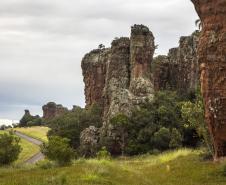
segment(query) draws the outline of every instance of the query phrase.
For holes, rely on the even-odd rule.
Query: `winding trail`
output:
[[[34,138],[28,136],[20,132],[16,131],[15,130],[15,134],[19,137],[28,141],[28,142],[32,142],[31,143],[39,146],[43,144],[43,142]],[[27,164],[34,164],[39,161],[44,159],[45,156],[40,152],[37,153],[30,158],[25,161],[24,163]]]

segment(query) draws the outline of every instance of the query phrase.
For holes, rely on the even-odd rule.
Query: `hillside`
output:
[[[18,131],[26,135],[42,141],[44,142],[48,141],[47,137],[47,133],[49,129],[48,127],[34,126],[32,127],[26,127],[18,128],[14,128],[14,130]]]
[[[159,184],[169,185],[225,185],[226,177],[222,176],[222,164],[218,164],[201,160],[199,156],[200,151],[196,150],[194,151],[187,149],[181,149],[181,150],[169,152],[155,156],[149,155],[124,159],[115,159],[110,161],[93,159],[89,160],[82,160],[75,161],[72,167],[54,168],[45,170],[37,167],[29,167],[25,169],[15,169],[11,168],[5,169],[0,169],[1,176],[0,181],[1,185],[44,185],[50,184],[69,185],[89,185],[93,184],[104,185],[161,185]]]

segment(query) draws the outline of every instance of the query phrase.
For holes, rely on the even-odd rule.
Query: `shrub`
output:
[[[204,112],[204,105],[202,97],[200,93],[200,91],[199,90],[196,94],[196,98],[194,102],[189,101],[185,102],[182,103],[182,109],[181,107],[182,116],[184,123],[184,127],[190,129],[194,129],[197,133],[200,138],[202,138],[204,143],[209,151],[207,152],[213,154],[214,152],[212,143],[210,135],[208,131],[207,126],[205,123]]]
[[[19,146],[20,139],[12,134],[13,133],[5,134],[7,133],[0,135],[0,165],[8,165],[17,160],[19,155],[21,151],[22,150],[20,144]]]
[[[96,155],[98,159],[105,159],[109,160],[111,157],[110,153],[107,151],[106,147],[102,147],[100,151],[99,152],[98,151]]]
[[[168,128],[162,127],[159,131],[154,134],[154,139],[153,137],[155,147],[160,150],[165,150],[169,148],[170,138],[170,132]]]
[[[175,128],[173,128],[171,134],[171,139],[169,144],[169,148],[173,149],[178,148],[182,146],[182,137],[179,131]]]
[[[76,110],[66,113],[48,122],[48,126],[52,129],[48,132],[48,137],[55,136],[59,136],[64,138],[68,138],[70,141],[70,146],[74,148],[74,149],[78,149],[78,148],[80,144],[80,134],[84,129],[89,127],[90,126],[94,126],[98,128],[100,127],[102,123],[101,114],[101,110],[98,106],[94,104],[89,108],[88,109],[76,108]]]
[[[55,161],[61,166],[67,165],[70,164],[74,156],[74,154],[73,150],[69,145],[69,140],[65,138],[63,138],[56,136],[54,136],[49,138],[49,142],[48,143],[44,143],[41,147],[41,150],[44,155],[48,158],[53,161]]]
[[[110,120],[111,125],[113,125],[119,134],[120,139],[118,140],[118,144],[119,143],[122,155],[123,156],[125,152],[126,145],[126,141],[128,136],[128,128],[129,120],[127,116],[123,114],[119,114],[117,115]]]
[[[47,160],[41,160],[43,161],[39,161],[36,165],[38,165],[36,166],[42,169],[50,169],[54,167],[54,165],[51,161]]]

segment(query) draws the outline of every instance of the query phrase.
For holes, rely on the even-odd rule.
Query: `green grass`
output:
[[[50,128],[46,127],[34,126],[35,127],[19,128],[14,128],[14,130],[16,130],[22,133],[31,137],[35,138],[44,142],[48,141],[47,137],[47,133],[49,129]]]
[[[73,166],[69,167],[53,168],[45,170],[36,167],[17,169],[10,168],[0,169],[0,184],[3,185],[226,185],[226,177],[223,177],[221,172],[223,164],[219,164],[211,162],[205,162],[200,159],[199,155],[200,151],[185,149],[176,151],[168,152],[155,156],[148,155],[121,159],[115,159],[110,161],[93,159],[87,160],[82,159],[74,162]]]
[[[20,164],[22,163],[40,151],[40,150],[39,146],[33,144],[23,139],[21,139],[20,142],[20,144],[22,148],[22,150],[17,161],[15,161],[15,164]],[[7,133],[7,131],[0,131],[0,134]]]
[[[20,144],[22,148],[22,150],[17,161],[14,163],[19,164],[20,164],[32,157],[32,156],[36,154],[40,151],[40,147],[29,142],[23,139],[21,139],[20,142]]]

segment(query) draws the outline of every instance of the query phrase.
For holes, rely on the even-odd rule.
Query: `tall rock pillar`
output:
[[[154,41],[154,37],[151,31],[146,26],[142,25],[135,25],[131,28],[130,49],[130,68],[131,72],[130,81],[130,89],[133,94],[139,96],[146,95],[153,92],[153,85],[151,81],[151,64],[152,62],[155,49]]]
[[[202,23],[202,31],[198,47],[198,59],[200,64],[201,72],[201,88],[204,99],[205,107],[205,119],[212,137],[214,146],[215,156],[215,160],[226,156],[226,0],[192,0],[193,3]]]

